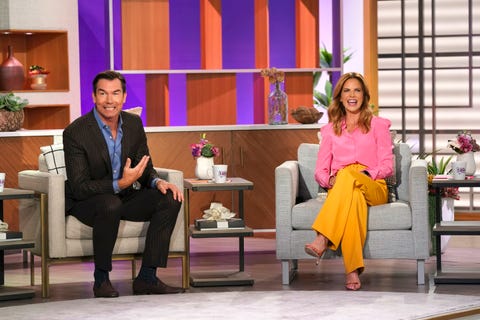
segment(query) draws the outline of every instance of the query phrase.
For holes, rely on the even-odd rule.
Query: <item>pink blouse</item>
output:
[[[374,116],[371,121],[371,127],[369,132],[365,134],[358,128],[350,133],[346,131],[346,123],[342,123],[342,134],[339,136],[335,135],[332,123],[329,123],[321,128],[320,132],[322,137],[315,170],[315,180],[323,187],[330,187],[329,182],[330,177],[336,175],[337,171],[348,165],[356,163],[365,165],[372,179],[383,179],[393,174],[393,164],[392,141],[389,129],[392,122],[384,118]]]

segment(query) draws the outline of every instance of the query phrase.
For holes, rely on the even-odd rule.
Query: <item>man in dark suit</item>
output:
[[[105,71],[97,75],[93,81],[93,101],[95,106],[91,112],[75,120],[64,130],[63,139],[67,174],[66,189],[66,212],[76,217],[85,224],[93,227],[93,242],[95,267],[94,276],[95,281],[93,289],[95,297],[118,297],[118,291],[114,289],[109,279],[109,273],[112,269],[112,254],[117,235],[120,220],[143,221],[150,221],[140,271],[133,283],[133,294],[183,293],[184,289],[168,286],[155,276],[157,267],[166,267],[167,263],[170,239],[183,199],[183,193],[174,185],[159,178],[150,159],[146,136],[141,120],[138,116],[121,111],[126,99],[126,82],[122,74],[112,71]]]

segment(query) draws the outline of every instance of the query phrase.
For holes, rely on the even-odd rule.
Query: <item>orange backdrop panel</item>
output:
[[[254,20],[255,26],[255,64],[256,68],[267,68],[269,65],[269,27],[268,0],[255,0],[254,4],[255,12]]]
[[[123,69],[170,69],[169,20],[169,0],[122,0],[122,27],[122,41]]]
[[[313,107],[313,76],[311,72],[291,72],[286,73],[285,82],[285,92],[287,93],[288,97],[289,119],[289,123],[296,123],[296,121],[290,116],[291,110],[298,108],[300,106]]]
[[[236,124],[236,79],[235,74],[189,74],[187,77],[187,125],[232,125]]]
[[[168,79],[168,75],[160,74],[162,75],[146,75],[146,105],[144,108],[147,114],[146,121],[147,126],[162,126],[169,125],[169,100]]]
[[[319,66],[319,48],[318,44],[319,34],[318,14],[319,10],[318,0],[296,0],[296,68],[314,68]]]
[[[201,67],[204,69],[222,69],[222,29],[221,6],[221,0],[200,0],[201,22]]]

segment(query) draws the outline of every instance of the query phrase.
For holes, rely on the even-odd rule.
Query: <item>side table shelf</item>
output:
[[[208,238],[231,237],[239,237],[239,270],[228,270],[196,272],[190,272],[190,284],[195,287],[210,286],[254,285],[254,280],[249,274],[244,271],[244,237],[249,236],[253,236],[253,229],[247,227],[240,229],[226,229],[204,230],[199,230],[191,225],[189,229],[191,238]],[[240,178],[229,178],[229,182],[221,184],[203,180],[189,179],[184,179],[185,193],[185,209],[189,218],[190,214],[189,202],[190,192],[197,191],[238,191],[238,209],[239,217],[243,219],[244,217],[243,190],[253,190],[253,183],[247,180]]]
[[[31,289],[19,287],[9,287],[1,285],[0,288],[0,301],[9,300],[29,298],[33,298],[35,290]],[[17,241],[0,241],[0,250],[2,253],[2,259],[3,257],[4,250],[24,249],[29,248],[33,248],[35,244],[34,241],[24,240],[19,240]],[[3,270],[1,270],[3,276]]]
[[[432,182],[432,187],[435,188],[436,201],[435,224],[432,231],[432,235],[435,236],[436,250],[436,267],[437,271],[434,280],[435,284],[480,284],[480,272],[448,272],[442,271],[441,235],[467,235],[480,236],[480,221],[441,221],[442,214],[441,209],[441,188],[448,187],[480,187],[480,179],[476,178],[463,180],[456,180],[436,179],[434,178]]]
[[[8,250],[32,248],[35,246],[35,242],[28,240],[19,240],[9,241],[5,240],[0,242],[0,300],[8,300],[28,298],[32,298],[34,295],[34,290],[32,289],[17,287],[8,287],[4,286],[4,273],[5,269],[4,260],[4,250]],[[41,195],[31,190],[27,190],[10,188],[4,188],[4,192],[0,192],[0,219],[3,219],[3,200],[25,199],[39,197],[41,202],[45,201]],[[42,206],[47,205],[42,202]]]

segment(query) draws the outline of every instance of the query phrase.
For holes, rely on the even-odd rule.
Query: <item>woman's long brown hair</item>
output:
[[[367,133],[370,129],[371,120],[373,116],[373,113],[369,105],[370,95],[368,87],[362,75],[355,72],[349,72],[351,73],[346,73],[341,76],[336,85],[333,92],[332,102],[329,106],[328,111],[329,122],[333,123],[333,128],[334,132],[338,137],[342,132],[342,123],[346,115],[345,107],[340,100],[345,82],[350,79],[357,79],[361,84],[363,92],[363,102],[360,111],[360,115],[358,125],[363,133]]]

